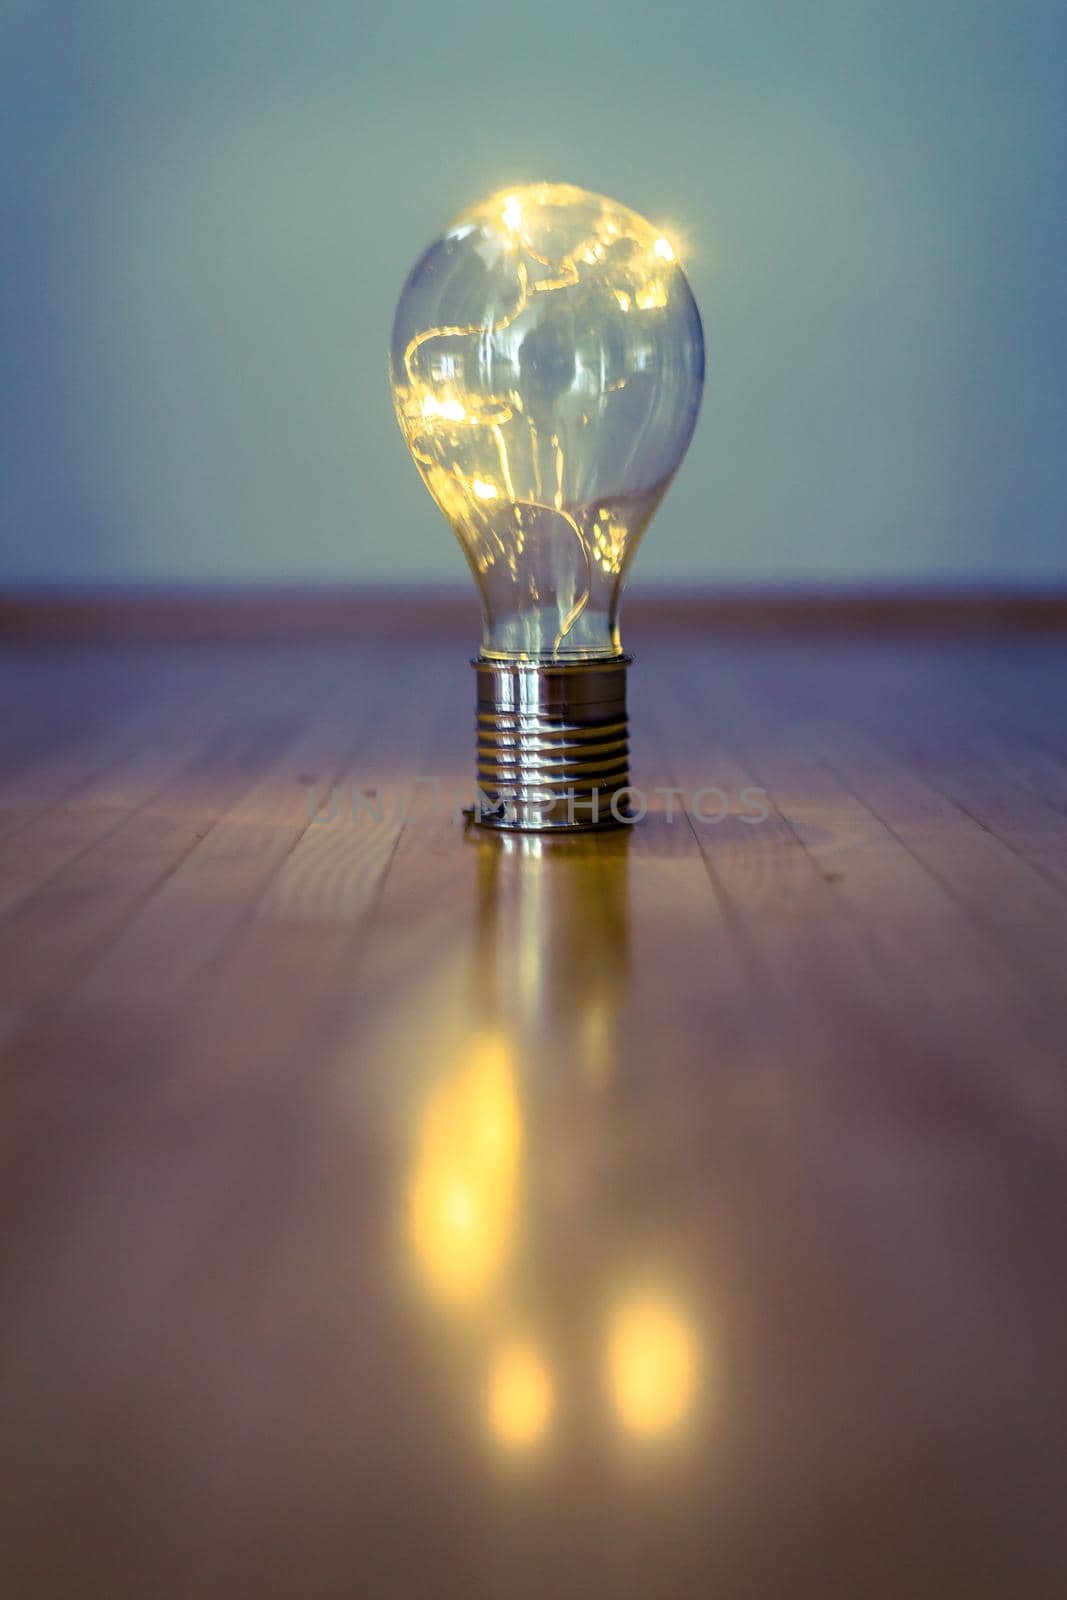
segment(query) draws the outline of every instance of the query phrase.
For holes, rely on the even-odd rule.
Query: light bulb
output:
[[[540,830],[611,825],[627,819],[623,794],[628,782],[627,665],[619,639],[619,597],[634,551],[689,446],[703,388],[703,341],[699,313],[671,242],[661,230],[619,203],[573,186],[543,183],[503,191],[463,213],[423,255],[408,278],[397,309],[391,347],[391,379],[399,424],[425,484],[459,539],[480,593],[484,632],[478,660],[478,797],[474,820],[496,827]]]

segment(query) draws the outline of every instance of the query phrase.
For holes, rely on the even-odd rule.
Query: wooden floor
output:
[[[622,834],[545,843],[472,831],[452,805],[470,798],[473,687],[467,636],[444,629],[425,643],[12,644],[0,653],[0,1041],[2,1593],[30,1597],[650,1597],[958,1597],[1062,1595],[1067,1554],[1067,637],[718,637],[646,631],[630,681],[636,781],[652,802],[648,819]]]

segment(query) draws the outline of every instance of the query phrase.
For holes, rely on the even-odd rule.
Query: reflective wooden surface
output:
[[[14,1596],[152,1596],[1035,1596],[1063,1592],[1066,1417],[1063,1231],[1067,1200],[1067,640],[680,639],[668,630],[633,639],[634,776],[652,807],[633,831],[548,842],[476,832],[451,811],[473,764],[472,694],[466,635],[399,644],[9,646],[0,657],[0,1161],[4,1241],[0,1351],[3,1591]]]

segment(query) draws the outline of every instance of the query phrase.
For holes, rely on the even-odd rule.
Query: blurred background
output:
[[[635,583],[1050,583],[1067,577],[1067,323],[1062,304],[1067,271],[1067,14],[1058,0],[790,0],[606,0],[602,3],[356,5],[347,0],[3,0],[0,4],[0,179],[4,217],[0,299],[0,584],[467,581],[462,555],[414,473],[392,415],[384,354],[396,299],[413,259],[462,205],[511,183],[558,177],[614,196],[662,224],[679,243],[704,317],[710,367],[703,413],[689,457],[636,562]]]

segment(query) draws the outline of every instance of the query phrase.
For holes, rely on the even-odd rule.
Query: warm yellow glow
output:
[[[502,189],[454,219],[447,233],[447,263],[434,245],[404,293],[394,332],[391,375],[398,418],[423,480],[460,539],[478,583],[486,619],[483,650],[494,658],[588,656],[616,653],[618,581],[688,441],[701,381],[699,320],[671,244],[658,227],[613,200],[566,185],[539,183]],[[609,548],[593,538],[597,503],[610,492],[615,526]]]
[[[522,214],[520,202],[515,195],[509,195],[501,213],[505,226],[514,231],[518,231],[522,224]]]
[[[627,531],[624,525],[612,520],[607,512],[601,511],[598,522],[592,528],[592,541],[594,558],[605,573],[621,572]]]
[[[696,1340],[687,1320],[674,1305],[658,1297],[648,1296],[628,1300],[617,1307],[610,1321],[608,1340],[608,1375],[611,1392],[620,1420],[629,1431],[646,1435],[664,1432],[680,1424],[690,1408],[695,1385]]]
[[[667,296],[664,286],[660,280],[654,279],[636,293],[636,304],[641,309],[658,309],[667,305]]]
[[[410,1223],[413,1248],[432,1293],[452,1302],[471,1301],[486,1289],[505,1255],[513,1228],[516,1181],[521,1143],[521,1124],[510,1052],[504,1037],[488,1033],[474,1041],[467,1062],[432,1091],[420,1118],[410,1202]]]
[[[551,1418],[554,1400],[551,1377],[535,1346],[515,1341],[498,1351],[491,1368],[489,1390],[489,1418],[494,1434],[508,1448],[530,1447],[543,1436]]]
[[[603,995],[590,995],[582,1015],[579,1036],[580,1058],[584,1074],[589,1082],[599,1088],[607,1084],[612,1076],[615,1058],[612,1008]]]
[[[467,416],[463,406],[456,398],[447,398],[442,401],[430,393],[422,396],[420,403],[420,413],[425,418],[439,417],[449,420],[460,422],[467,421]]]

